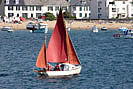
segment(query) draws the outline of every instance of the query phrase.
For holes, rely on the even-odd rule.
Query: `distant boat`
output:
[[[31,22],[27,24],[26,28],[29,30],[31,31],[29,32],[38,33],[47,33],[48,31],[48,24],[44,24],[40,23],[36,24]]]
[[[97,26],[93,26],[92,28],[92,32],[98,32],[98,30]]]
[[[102,31],[107,31],[107,28],[106,27],[102,27],[101,30]]]
[[[36,66],[37,68],[41,68],[41,70],[34,69],[34,71],[38,73],[40,75],[42,75],[50,77],[57,77],[73,75],[79,74],[81,70],[81,65],[79,60],[77,56],[74,48],[71,41],[68,33],[66,29],[62,12],[61,8],[58,16],[56,24],[50,39],[47,50],[47,54],[46,51],[46,38],[45,41],[41,49],[36,62]],[[59,63],[59,65],[61,69],[62,70],[51,70],[50,71],[51,67],[48,63],[54,64],[55,63]]]
[[[127,27],[121,26],[122,27],[118,30],[123,31],[127,31],[129,29],[125,28]]]
[[[15,31],[11,28],[13,27],[7,26],[3,26],[1,29],[1,31],[6,31],[11,32]]]
[[[119,32],[121,33],[113,34],[114,39],[115,38],[120,38],[129,39],[133,39],[133,30],[128,30],[124,31]]]
[[[48,24],[41,24],[39,23],[36,27],[35,25],[36,29],[32,29],[31,32],[36,33],[47,33],[48,31]]]
[[[71,29],[71,28],[66,26],[67,31],[70,31]]]

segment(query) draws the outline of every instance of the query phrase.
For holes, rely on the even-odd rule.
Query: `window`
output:
[[[98,18],[101,18],[102,14],[98,14]]]
[[[125,10],[125,8],[122,8],[122,10]]]
[[[30,6],[30,11],[34,11],[34,6]]]
[[[19,4],[19,0],[14,0],[15,5],[16,4]]]
[[[17,17],[19,17],[19,14],[17,14]]]
[[[13,17],[14,15],[14,13],[8,13],[8,17]]]
[[[33,13],[31,13],[31,17],[33,18]]]
[[[115,4],[115,2],[109,2],[109,4]]]
[[[99,1],[98,3],[98,7],[100,7],[102,3],[102,1]]]
[[[81,14],[80,12],[79,17],[82,17],[82,13]]]
[[[88,11],[88,7],[86,5],[86,11]]]
[[[22,13],[22,17],[27,18],[28,18],[28,13]]]
[[[87,13],[85,13],[85,17],[87,17]]]
[[[41,6],[36,6],[36,11],[41,11]]]
[[[125,17],[125,15],[122,15],[122,17]]]
[[[28,9],[28,7],[26,6],[22,6],[22,10],[25,11],[29,10]]]
[[[82,11],[82,7],[81,6],[79,11]]]
[[[20,10],[20,6],[16,6],[16,9],[17,11]]]
[[[4,2],[5,4],[9,4],[9,0],[5,0]]]
[[[48,9],[48,11],[53,11],[53,7],[51,6],[49,6]]]
[[[98,8],[98,13],[100,13],[102,8]]]
[[[76,11],[76,7],[74,5],[73,10],[74,11]]]
[[[65,6],[66,7],[62,7],[62,11],[63,10],[67,11],[67,7]]]
[[[55,7],[55,11],[59,11],[59,7]]]
[[[13,10],[13,6],[8,6],[8,10]]]
[[[112,12],[116,12],[116,8],[112,8]]]

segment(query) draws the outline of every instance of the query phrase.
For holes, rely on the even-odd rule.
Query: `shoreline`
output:
[[[70,24],[70,22],[66,21],[65,22],[67,27],[69,27],[74,30],[91,30],[91,28],[95,25],[99,28],[97,29],[102,29],[100,28],[105,27],[109,29],[110,30],[116,30],[120,28],[122,26],[124,26],[128,28],[128,29],[132,29],[132,24],[130,23],[115,23],[117,22],[109,23],[102,23],[94,22],[80,21],[75,21]],[[36,23],[36,21],[32,21],[28,20],[29,21],[25,21],[20,24],[16,23],[9,23],[1,22],[0,24],[0,28],[2,28],[4,26],[11,26],[13,30],[26,30],[26,26],[29,22],[33,22]],[[54,27],[56,23],[56,21],[45,21],[42,23],[47,24],[48,24],[48,28],[49,30],[54,29]]]

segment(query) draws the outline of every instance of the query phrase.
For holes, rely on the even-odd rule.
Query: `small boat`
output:
[[[6,31],[11,32],[15,31],[11,28],[13,27],[7,26],[3,26],[1,29],[1,31]]]
[[[121,26],[122,27],[118,30],[123,31],[127,31],[129,29],[125,28],[127,27]]]
[[[31,31],[30,29],[30,32],[35,33],[47,33],[48,31],[48,24],[44,24],[38,23],[39,24],[35,25],[35,30],[34,27]]]
[[[71,28],[70,27],[66,27],[67,31],[71,31]]]
[[[129,30],[125,31],[122,32],[122,30],[120,33],[114,34],[113,35],[114,38],[118,38],[131,39],[133,38],[133,30]]]
[[[32,22],[30,22],[26,25],[26,29],[29,30],[37,29],[36,24]]]
[[[98,29],[96,25],[95,24],[92,28],[92,32],[98,32]]]
[[[57,19],[57,21],[55,25],[55,27],[51,36],[48,46],[47,50],[46,47],[46,38],[48,37],[45,37],[45,41],[41,49],[36,62],[36,68],[35,68],[34,67],[34,71],[38,73],[40,75],[42,75],[48,77],[59,77],[70,76],[75,75],[80,73],[81,69],[81,64],[76,54],[76,52],[74,48],[70,39],[69,34],[66,29],[64,20],[61,8],[60,7],[59,15]],[[54,63],[59,63],[59,65],[61,68],[61,70],[52,70],[51,67],[52,63],[54,66]],[[39,69],[35,69],[38,68],[41,68]]]
[[[101,30],[102,31],[107,31],[107,28],[106,27],[102,27]]]

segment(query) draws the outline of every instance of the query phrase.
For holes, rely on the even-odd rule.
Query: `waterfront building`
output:
[[[91,5],[90,3],[91,11],[91,18],[94,19],[110,19],[115,18],[122,19],[129,18],[127,17],[132,18],[133,16],[133,7],[132,3],[133,1],[131,0],[91,0]]]
[[[90,9],[90,0],[71,0],[70,3],[70,11],[71,15],[76,17],[76,19],[89,19],[90,17],[90,12],[91,14]]]
[[[63,10],[63,12],[68,10],[69,8],[69,4],[68,0],[3,0],[1,1],[0,10],[0,14],[3,15],[7,16],[8,17],[22,17],[29,18],[33,17],[31,18],[36,18],[44,13],[48,12],[52,13],[56,16],[58,15],[58,11],[60,6],[62,6]]]

